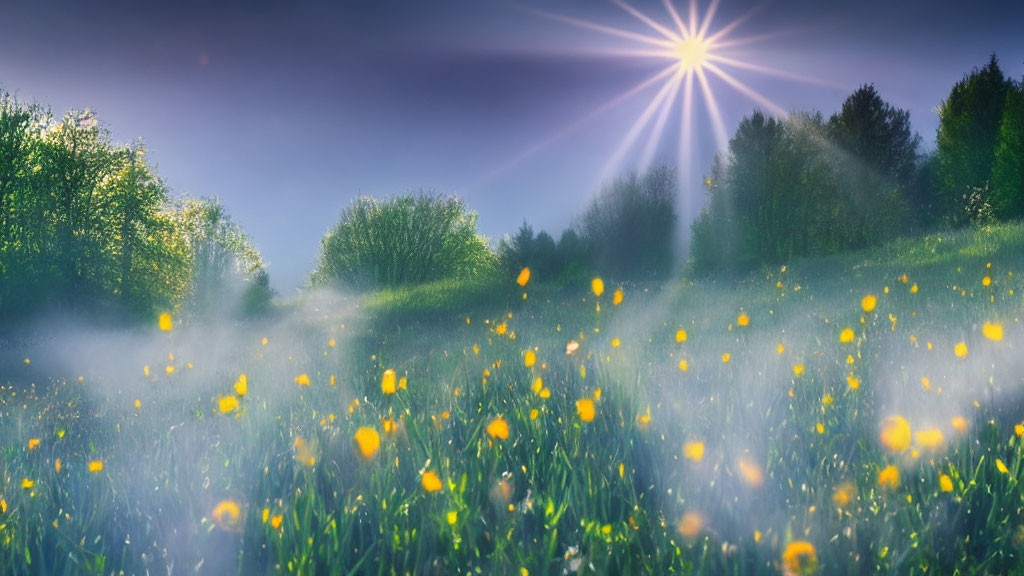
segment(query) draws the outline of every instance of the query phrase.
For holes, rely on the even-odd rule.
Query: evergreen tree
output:
[[[1024,80],[1015,84],[1008,90],[995,151],[991,185],[992,193],[992,203],[996,216],[1003,218],[1024,218]]]

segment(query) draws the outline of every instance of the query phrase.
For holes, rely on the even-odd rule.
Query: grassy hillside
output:
[[[562,288],[443,284],[362,297],[312,293],[269,324],[181,326],[139,334],[96,332],[80,326],[52,326],[55,340],[17,351],[0,397],[0,572],[12,573],[192,572],[547,574],[551,573],[938,574],[1009,573],[1024,569],[1024,493],[1020,486],[1024,358],[1020,357],[1024,226],[1014,224],[908,240],[839,258],[800,261],[738,281],[676,280],[665,286],[606,284],[598,297],[589,282]]]

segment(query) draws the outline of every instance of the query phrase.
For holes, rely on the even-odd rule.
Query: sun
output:
[[[673,51],[674,56],[678,59],[680,68],[685,72],[689,72],[703,68],[710,47],[708,43],[699,38],[691,37],[675,43]]]

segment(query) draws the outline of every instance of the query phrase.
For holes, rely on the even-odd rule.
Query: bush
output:
[[[322,239],[320,255],[310,281],[311,285],[341,284],[356,288],[391,287],[447,279],[471,279],[490,274],[495,268],[496,260],[485,239],[476,232],[476,214],[467,210],[462,200],[453,196],[439,196],[421,192],[413,194],[380,200],[369,197],[359,197],[341,214],[340,221]]]

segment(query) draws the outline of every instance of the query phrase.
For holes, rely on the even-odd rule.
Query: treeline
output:
[[[128,320],[152,317],[159,311],[182,307],[198,316],[235,307],[240,311],[262,309],[270,300],[269,280],[258,251],[217,200],[169,197],[168,189],[146,157],[143,144],[114,145],[91,111],[69,111],[59,120],[40,105],[22,103],[4,91],[0,95],[0,321],[26,317],[47,309],[89,313],[99,311]]]
[[[820,113],[796,112],[786,119],[771,118],[758,110],[743,120],[730,141],[727,153],[718,156],[705,183],[708,202],[691,227],[691,262],[696,273],[718,270],[747,270],[761,264],[784,262],[794,257],[829,254],[865,247],[909,232],[1024,216],[1024,85],[1005,77],[994,54],[985,68],[975,69],[956,84],[941,106],[936,151],[922,154],[919,137],[911,131],[909,113],[885,102],[872,85],[863,86],[846,99],[840,110],[826,120]]]

